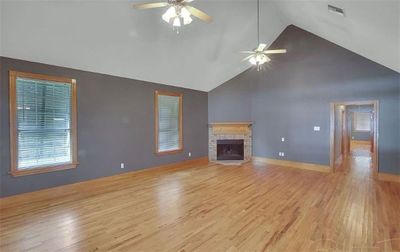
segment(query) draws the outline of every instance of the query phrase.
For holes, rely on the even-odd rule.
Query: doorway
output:
[[[358,166],[369,166],[365,169],[372,169],[372,175],[376,177],[378,170],[378,121],[379,103],[375,99],[374,101],[365,101],[339,102],[331,103],[331,107],[330,148],[330,165],[333,172],[336,172],[345,166],[351,168],[351,160],[364,164]],[[371,164],[365,165],[369,162]]]

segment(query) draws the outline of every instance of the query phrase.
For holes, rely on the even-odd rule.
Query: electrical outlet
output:
[[[121,169],[124,169],[125,167],[124,163],[121,163],[120,166]]]
[[[283,152],[281,152],[281,156],[284,157],[285,155],[285,153]]]
[[[188,157],[192,157],[190,156],[192,155],[190,151],[188,154]]]
[[[283,136],[281,139],[282,142],[285,142],[285,138]]]
[[[320,126],[314,126],[314,131],[320,131]]]

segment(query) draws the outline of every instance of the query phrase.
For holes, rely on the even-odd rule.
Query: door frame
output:
[[[345,109],[340,112],[341,119],[342,124],[341,127],[342,130],[341,135],[341,145],[340,152],[342,156],[342,163],[344,157],[347,156],[346,149],[346,145],[345,147],[346,142],[347,132],[347,122],[346,113],[346,109]]]
[[[347,116],[347,106],[352,105],[373,105],[373,147],[372,160],[373,176],[377,176],[379,169],[378,154],[379,146],[378,142],[379,136],[379,100],[368,100],[364,101],[357,101],[335,102],[331,102],[330,105],[330,167],[332,172],[335,172],[335,147],[334,149],[335,141],[334,133],[335,131],[335,106],[345,105],[345,110],[346,124],[348,119]],[[349,142],[349,139],[345,140]],[[346,127],[347,129],[347,124]]]

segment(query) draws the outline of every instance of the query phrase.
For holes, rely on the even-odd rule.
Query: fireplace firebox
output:
[[[231,139],[227,140],[217,140],[217,160],[244,160],[244,140],[242,139]]]

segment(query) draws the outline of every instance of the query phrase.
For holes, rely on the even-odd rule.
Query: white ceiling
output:
[[[280,1],[279,8],[287,19],[288,18],[287,22],[293,24],[352,51],[394,70],[400,73],[400,0],[359,0],[325,1],[303,1]],[[345,9],[345,17],[327,11],[328,3],[341,8]]]
[[[0,0],[0,54],[3,56],[137,79],[206,91],[210,90],[247,69],[250,64],[241,61],[243,55],[237,52],[256,48],[256,0],[196,0],[191,4],[214,17],[214,23],[208,24],[195,20],[191,25],[183,27],[178,35],[161,19],[162,9],[146,10],[136,10],[131,7],[132,3],[145,2],[140,0],[124,1],[89,0],[81,1],[76,0],[8,1]],[[400,0],[383,0],[367,1],[363,0],[343,1],[276,1],[262,0],[261,7],[261,41],[271,44],[287,25],[293,24],[318,35],[394,70],[400,73]],[[327,12],[328,3],[344,8],[346,12],[346,18]]]

